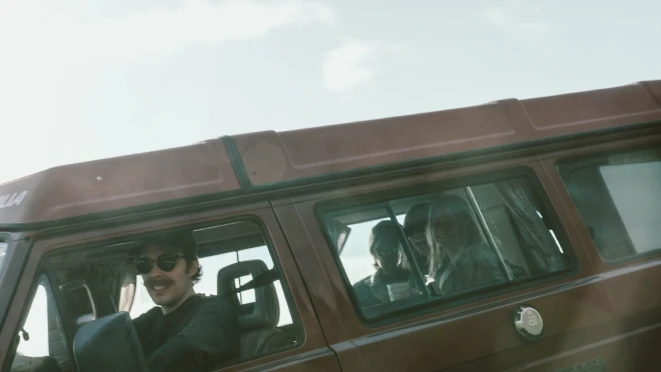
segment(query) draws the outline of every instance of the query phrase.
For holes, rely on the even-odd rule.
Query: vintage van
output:
[[[241,358],[219,365],[216,370],[361,371],[661,371],[661,79],[614,88],[525,100],[510,99],[467,108],[279,133],[267,132],[228,136],[184,147],[58,167],[0,185],[0,365],[3,371],[31,370],[82,371],[92,355],[110,371],[140,358],[130,337],[131,319],[153,306],[127,252],[147,236],[168,231],[187,231],[195,236],[204,273],[195,291],[230,297],[241,313]],[[85,348],[83,339],[93,343],[94,348]]]

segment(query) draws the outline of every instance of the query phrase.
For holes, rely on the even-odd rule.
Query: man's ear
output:
[[[199,261],[196,259],[188,262],[187,269],[187,274],[192,277],[197,273],[199,266]]]

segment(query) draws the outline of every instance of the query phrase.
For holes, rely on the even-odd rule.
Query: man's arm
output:
[[[162,371],[183,358],[194,360],[198,366],[220,363],[238,355],[239,339],[237,325],[238,321],[233,310],[226,302],[218,300],[212,300],[201,304],[182,331],[170,339],[150,356],[147,362],[151,372]]]

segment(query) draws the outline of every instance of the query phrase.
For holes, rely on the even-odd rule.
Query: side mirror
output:
[[[76,333],[73,344],[74,357],[79,371],[84,372],[118,371],[133,372],[148,372],[146,360],[136,332],[128,312],[120,312],[108,315],[81,326]]]

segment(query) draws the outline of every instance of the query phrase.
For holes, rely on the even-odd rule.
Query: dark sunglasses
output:
[[[136,258],[135,263],[136,270],[140,274],[147,274],[151,272],[154,264],[155,263],[161,271],[165,272],[169,272],[173,270],[176,265],[178,260],[183,257],[183,255],[173,254],[165,254],[158,256],[156,260],[145,257],[140,257]]]
[[[376,243],[373,247],[373,252],[377,255],[381,257],[396,256],[399,252],[399,247],[398,243],[388,242],[382,242],[380,243]]]

